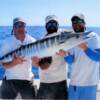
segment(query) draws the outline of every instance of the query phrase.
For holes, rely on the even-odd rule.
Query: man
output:
[[[41,67],[40,80],[40,86],[37,97],[39,99],[46,100],[44,99],[52,100],[52,99],[54,100],[59,99],[66,100],[67,98],[67,90],[66,75],[67,70],[66,69],[66,64],[63,57],[60,56],[56,54],[52,57],[48,57],[41,59],[39,63]],[[61,31],[60,33],[58,29],[59,27],[58,20],[56,16],[54,15],[49,15],[51,16],[47,16],[46,19],[46,25],[45,25],[47,32],[46,36],[49,36],[53,34],[59,34],[57,33],[61,34]]]
[[[5,63],[1,64],[4,66],[5,70],[5,75],[1,88],[1,98],[4,99],[15,99],[19,93],[21,95],[22,99],[35,99],[35,94],[34,87],[32,82],[33,74],[31,70],[32,69],[32,65],[38,65],[36,64],[40,61],[39,60],[37,57],[29,58],[24,57],[20,57],[20,55],[14,55],[14,57],[12,61]],[[26,28],[26,23],[23,19],[18,17],[13,20],[13,36],[9,38],[5,39],[2,47],[0,50],[1,50],[0,55],[2,55],[6,54],[6,53],[18,48],[19,47],[22,45],[28,44],[35,41],[35,39],[28,34],[27,35]]]
[[[72,65],[71,78],[69,88],[69,100],[96,100],[97,84],[98,84],[99,76],[99,65],[98,61],[100,61],[100,38],[96,33],[92,32],[91,34],[95,34],[96,38],[90,40],[85,43],[80,44],[80,45],[70,50],[70,52],[66,54],[67,53],[62,50],[59,54],[61,55],[62,54],[63,56],[68,55],[65,60],[68,62],[69,61]],[[85,32],[86,30],[86,25],[85,21],[84,16],[83,14],[77,14],[79,15],[74,15],[71,20],[72,21],[72,25],[74,32],[78,33],[81,32]]]

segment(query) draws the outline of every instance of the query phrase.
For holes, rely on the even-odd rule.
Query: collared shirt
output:
[[[80,48],[78,46],[70,50],[70,52],[73,56],[74,54],[74,62],[72,64],[71,79],[70,84],[76,86],[86,86],[97,85],[99,78],[99,62],[97,62],[91,59],[87,56],[86,52],[85,52]],[[89,48],[92,50],[94,50],[100,48],[100,37],[95,33],[93,31],[93,34],[95,34],[96,38],[90,40],[85,43],[87,43]]]
[[[26,61],[22,63],[24,64],[19,64],[10,68],[5,68],[5,75],[7,79],[8,80],[12,79],[25,80],[31,80],[33,76],[32,69],[32,63],[31,58],[25,58],[26,60]],[[26,35],[26,36],[23,42],[22,42],[14,37],[14,36],[11,37],[6,39],[5,41],[4,39],[3,46],[2,44],[0,55],[3,55],[18,48],[22,45],[28,44],[36,41],[34,38],[27,34]]]

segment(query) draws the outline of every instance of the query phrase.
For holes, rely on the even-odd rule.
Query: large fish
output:
[[[61,34],[57,33],[50,36],[48,36],[45,38],[29,44],[25,45],[24,45],[13,51],[6,54],[1,57],[0,56],[0,60],[1,64],[3,62],[7,62],[12,60],[14,55],[16,54],[16,55],[28,57],[37,56],[41,58],[55,55],[57,51],[58,52],[61,49],[63,49],[67,51],[68,50],[86,41],[95,37],[95,35],[94,35],[89,31],[90,32],[78,33],[62,32]]]

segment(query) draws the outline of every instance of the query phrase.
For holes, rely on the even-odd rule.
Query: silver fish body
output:
[[[22,46],[13,51],[10,52],[6,54],[1,57],[0,56],[0,60],[1,64],[3,62],[7,62],[12,60],[14,55],[16,54],[16,55],[28,57],[37,56],[40,58],[51,56],[55,55],[57,51],[58,52],[61,49],[63,49],[67,51],[68,50],[86,41],[95,37],[95,35],[91,34],[90,30],[89,32],[79,33],[73,33],[63,32],[63,33],[50,36],[49,36],[45,38],[29,44],[25,45]]]

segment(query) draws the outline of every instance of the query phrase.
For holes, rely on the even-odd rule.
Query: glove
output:
[[[44,57],[46,58],[42,58],[39,62],[39,65],[41,69],[46,69],[51,65],[52,61],[52,57]]]

